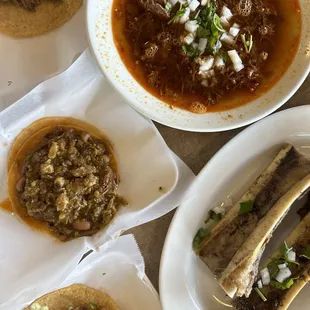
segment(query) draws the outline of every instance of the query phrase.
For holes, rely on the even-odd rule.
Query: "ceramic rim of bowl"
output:
[[[271,89],[255,100],[245,105],[229,110],[221,112],[212,112],[204,114],[194,114],[182,109],[172,108],[166,103],[153,96],[142,87],[129,72],[121,59],[114,42],[112,30],[112,6],[113,0],[92,0],[87,3],[86,17],[87,29],[91,49],[101,70],[121,96],[136,110],[145,116],[167,126],[187,131],[206,132],[210,132],[230,130],[244,126],[254,122],[270,114],[286,103],[300,87],[306,78],[310,70],[310,2],[306,0],[299,0],[301,6],[302,18],[302,30],[299,48],[293,62],[282,77]]]

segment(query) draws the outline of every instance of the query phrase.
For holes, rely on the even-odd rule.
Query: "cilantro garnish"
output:
[[[211,234],[209,230],[204,228],[200,228],[196,234],[193,241],[193,247],[196,252],[198,250],[200,245],[204,238],[210,235]]]
[[[199,38],[208,38],[210,36],[211,32],[209,29],[206,29],[201,26],[199,26],[197,30],[196,35]]]
[[[188,56],[192,58],[196,58],[196,57],[200,56],[200,52],[197,48],[196,50],[192,45],[184,45],[182,46],[182,50],[184,54],[184,55]]]
[[[165,6],[165,10],[168,12],[170,12],[171,11],[173,6],[172,5],[170,2],[167,2]]]
[[[294,264],[299,265],[299,263],[295,261],[292,261],[288,259],[288,253],[293,250],[292,246],[290,249],[287,245],[286,241],[285,241],[281,244],[280,248],[280,252],[281,256],[285,261],[285,262]]]
[[[254,202],[253,200],[248,200],[250,201],[241,202],[240,205],[239,214],[243,214],[251,212],[253,210]]]
[[[180,17],[181,17],[185,14],[186,10],[185,6],[184,8],[182,4],[180,4],[180,7],[176,12],[173,17],[169,20],[168,24],[175,23],[177,23],[178,22]]]
[[[294,279],[293,278],[285,280],[283,283],[280,283],[280,282],[273,280],[271,281],[271,285],[276,288],[281,290],[285,290],[290,288],[294,283]]]
[[[307,246],[307,247],[303,249],[300,255],[302,257],[306,257],[304,258],[310,259],[310,245]]]

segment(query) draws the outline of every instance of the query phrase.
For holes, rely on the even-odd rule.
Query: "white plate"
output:
[[[16,101],[28,92],[39,83],[48,78],[67,69],[78,56],[86,49],[88,45],[84,22],[85,18],[85,6],[83,6],[67,23],[60,27],[43,35],[27,38],[23,38],[19,39],[0,34],[0,66],[1,70],[0,79],[0,111]]]
[[[222,131],[244,126],[260,119],[270,114],[284,104],[297,90],[305,79],[309,72],[310,68],[310,55],[307,55],[307,48],[309,48],[310,24],[310,4],[309,0],[299,0],[302,8],[302,17],[303,21],[300,47],[293,63],[278,83],[269,91],[259,98],[246,105],[224,112],[201,114],[194,114],[187,111],[175,108],[171,109],[169,105],[156,98],[146,91],[133,77],[126,68],[121,59],[114,43],[111,22],[111,13],[113,0],[89,0],[87,7],[87,18],[86,23],[91,47],[94,54],[101,69],[119,92],[127,101],[132,106],[138,111],[147,117],[171,127],[189,131],[212,132]]]
[[[197,231],[202,225],[209,209],[215,206],[229,196],[233,197],[233,202],[237,201],[264,169],[286,142],[293,144],[303,154],[310,155],[310,105],[291,109],[275,114],[248,128],[241,133],[224,146],[209,162],[199,175],[189,191],[196,195],[178,208],[171,225],[165,243],[161,261],[160,278],[160,292],[161,300],[164,310],[176,309],[181,310],[206,310],[227,309],[215,301],[212,296],[213,294],[224,300],[225,295],[215,280],[212,274],[204,263],[194,255],[192,248],[192,241]],[[268,246],[265,255],[276,249],[297,223],[296,208],[294,207],[274,234],[272,241]],[[290,310],[296,310],[305,309],[302,305],[310,302],[310,286],[307,286],[291,305]]]

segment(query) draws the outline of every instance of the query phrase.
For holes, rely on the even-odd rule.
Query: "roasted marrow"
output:
[[[285,241],[284,248],[282,244],[280,248],[265,265],[264,267],[267,268],[271,278],[269,285],[264,285],[260,290],[260,295],[254,289],[248,298],[243,297],[234,299],[233,304],[237,310],[286,310],[297,295],[300,292],[310,279],[310,214],[308,214]],[[291,275],[280,284],[276,279],[280,271],[278,266],[287,265],[291,273]],[[294,252],[295,259],[291,262],[287,259],[285,251],[289,251]],[[256,282],[254,287],[257,287]]]
[[[310,161],[299,153],[292,145],[286,145],[238,202],[232,207],[224,218],[215,226],[210,235],[205,237],[199,246],[198,253],[217,278],[222,287],[231,298],[250,295],[254,281],[257,275],[259,263],[264,250],[274,231],[287,213],[293,202],[303,193],[308,190],[310,183]],[[243,210],[244,204],[247,208]]]

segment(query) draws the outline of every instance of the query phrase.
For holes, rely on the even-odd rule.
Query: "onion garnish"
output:
[[[184,41],[187,45],[191,45],[189,44],[193,43],[194,39],[195,39],[195,35],[193,33],[189,33],[185,38],[184,36]]]
[[[185,25],[185,30],[186,30],[191,33],[195,33],[197,29],[200,26],[198,25],[196,20],[190,20],[186,22]]]
[[[288,252],[287,257],[290,262],[296,262],[296,252],[292,250]]]
[[[226,43],[226,44],[233,45],[234,43],[234,39],[231,35],[224,33],[223,33],[220,39],[222,41]]]
[[[228,55],[230,58],[233,64],[235,71],[237,72],[241,71],[244,67],[244,66],[240,57],[239,56],[239,55],[236,50],[230,50],[232,51],[228,51]]]
[[[198,0],[193,0],[189,3],[189,7],[191,11],[194,11],[199,7],[200,3]]]
[[[259,289],[260,288],[255,287],[254,289],[258,294],[263,301],[264,302],[268,301],[267,300],[267,299]]]
[[[271,279],[269,271],[267,267],[263,269],[260,272],[260,273],[262,280],[263,285],[269,285],[271,281]]]
[[[224,302],[219,299],[218,299],[214,294],[213,297],[216,301],[224,306],[228,307],[233,308],[233,306]]]
[[[233,16],[232,12],[231,11],[228,7],[224,6],[223,7],[222,12],[222,16],[223,16],[229,21]]]
[[[179,19],[179,23],[184,24],[188,21],[190,15],[190,11],[189,7],[186,7],[184,13]]]
[[[260,279],[257,283],[259,289],[262,289],[263,287],[262,279],[261,281]]]
[[[205,51],[208,41],[208,39],[206,38],[200,38],[198,46],[198,49],[203,53]]]
[[[246,38],[244,33],[243,35],[242,33],[241,38],[245,48],[246,53],[250,53],[253,46],[253,37],[251,34],[248,41]]]
[[[281,269],[280,270],[278,274],[275,279],[280,283],[282,283],[289,278],[292,274],[289,268],[285,267],[287,268]]]

